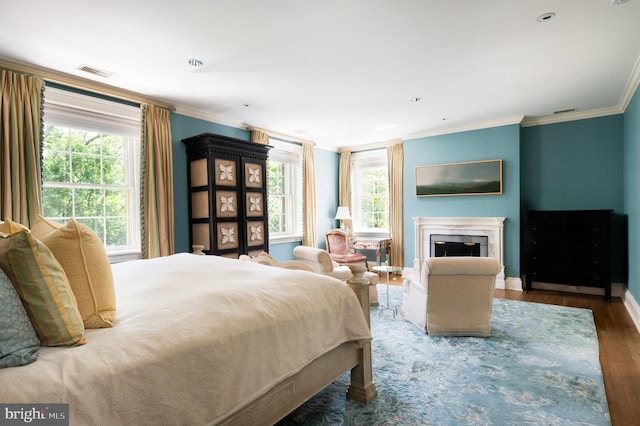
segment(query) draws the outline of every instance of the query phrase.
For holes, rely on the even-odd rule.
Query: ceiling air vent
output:
[[[552,114],[556,115],[559,114],[563,114],[572,112],[576,112],[577,110],[577,108],[571,108],[569,109],[568,109],[556,111]]]
[[[81,65],[78,69],[82,71],[96,75],[105,78],[107,78],[113,75],[114,73],[109,71],[103,70],[87,65]]]

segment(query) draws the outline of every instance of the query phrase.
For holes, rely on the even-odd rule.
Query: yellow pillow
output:
[[[79,310],[83,320],[85,328],[97,328],[112,327],[116,308],[115,292],[111,267],[106,251],[101,240],[90,228],[72,219],[64,226],[39,217],[38,221],[32,228],[32,234],[48,247],[61,265],[67,276],[74,294],[77,300]]]
[[[48,248],[37,240],[27,231],[22,231],[10,236],[5,233],[0,233],[0,266],[9,277],[22,301],[42,345],[49,346],[75,346],[85,344],[83,322],[77,307],[76,301],[64,271]]]
[[[43,236],[60,228],[65,225],[52,221],[46,219],[40,215],[38,215],[37,219],[35,224],[32,224],[30,229],[32,234],[36,239],[40,239]]]
[[[0,232],[10,235],[13,235],[19,232],[28,231],[29,229],[23,225],[12,221],[8,220],[4,222],[0,221]]]

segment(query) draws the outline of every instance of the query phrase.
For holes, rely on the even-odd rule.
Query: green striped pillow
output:
[[[76,301],[67,278],[61,266],[47,247],[36,239],[27,230],[11,234],[0,233],[0,266],[8,275],[23,303],[43,346],[75,346],[85,344],[83,322],[78,309]]]
[[[14,287],[5,273],[0,267],[0,368],[4,368],[25,365],[38,360],[40,342],[21,301]]]

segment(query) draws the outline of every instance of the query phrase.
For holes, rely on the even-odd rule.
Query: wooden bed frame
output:
[[[224,425],[272,425],[294,410],[346,372],[351,370],[351,381],[347,393],[347,398],[361,402],[368,403],[376,397],[377,393],[372,374],[371,345],[369,341],[360,346],[355,342],[346,342],[336,348],[313,361],[299,372],[277,384],[265,394],[250,402],[236,412],[231,414],[220,423]],[[369,300],[369,281],[361,276],[367,269],[362,265],[350,265],[354,276],[346,283],[353,289],[359,300],[367,322],[370,327]],[[279,266],[276,261],[272,266]]]

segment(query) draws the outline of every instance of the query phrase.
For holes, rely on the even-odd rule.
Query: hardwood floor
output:
[[[598,296],[536,289],[528,293],[510,290],[495,290],[495,297],[564,306],[590,309],[593,313],[598,336],[600,360],[612,424],[615,426],[640,425],[640,334],[623,304],[620,298],[613,297],[609,304],[603,296]],[[389,280],[392,285],[403,285],[400,275],[395,275]],[[386,282],[386,277],[381,276],[381,283]]]

